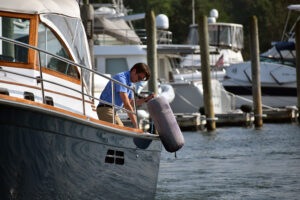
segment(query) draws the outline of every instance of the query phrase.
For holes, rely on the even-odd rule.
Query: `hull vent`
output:
[[[120,151],[117,151],[109,149],[107,152],[105,159],[105,163],[115,164],[120,165],[124,165],[124,152]]]

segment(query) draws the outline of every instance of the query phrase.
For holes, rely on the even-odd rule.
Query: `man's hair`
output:
[[[151,73],[149,67],[144,63],[137,63],[131,68],[130,72],[131,71],[134,69],[136,69],[136,73],[144,73],[145,75],[145,81],[149,80],[149,79],[151,75]]]

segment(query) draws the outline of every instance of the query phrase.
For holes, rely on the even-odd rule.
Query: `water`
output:
[[[263,129],[259,130],[252,128],[233,127],[227,128],[219,128],[215,131],[210,133],[206,132],[184,132],[185,141],[185,145],[181,150],[177,152],[177,158],[164,150],[161,155],[161,160],[159,176],[156,195],[156,200],[186,200],[199,199],[220,200],[225,199],[233,200],[237,199],[262,200],[275,199],[286,200],[300,199],[300,126],[296,124],[264,124]]]

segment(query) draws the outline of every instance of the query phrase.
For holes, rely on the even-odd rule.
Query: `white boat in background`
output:
[[[292,106],[297,105],[296,76],[296,68],[285,65],[274,63],[264,62],[260,62],[261,84],[262,104],[268,106],[277,108],[281,107]],[[244,63],[234,64],[230,66],[226,69],[226,78],[222,82],[222,83],[226,90],[241,97],[236,97],[236,107],[238,108],[244,104],[252,104],[252,83],[251,66],[251,62],[242,62]]]
[[[297,86],[295,62],[296,60],[294,29],[296,24],[300,19],[300,5],[291,5],[287,7],[291,13],[293,10],[297,16],[297,20],[289,31],[285,29],[282,36],[283,41],[277,42],[273,42],[273,47],[269,50],[261,54],[260,71],[262,101],[263,105],[277,108],[297,105]],[[226,90],[237,95],[236,102],[236,106],[239,107],[244,104],[252,104],[252,86],[251,63],[251,61],[233,64],[226,69],[226,76],[222,82]],[[289,19],[288,18],[286,24],[287,24]]]
[[[272,48],[265,52],[260,55],[263,57],[272,59],[273,62],[277,61],[276,60],[282,64],[293,65],[295,65],[296,56],[295,41],[295,29],[297,21],[299,21],[300,4],[294,4],[287,7],[288,11],[288,15],[280,42],[272,42]],[[296,22],[291,22],[291,19],[291,15],[295,15],[296,17]],[[292,25],[289,30],[287,30],[288,26],[291,23],[292,23]]]
[[[202,81],[195,81],[185,82],[172,82],[171,84],[175,90],[175,98],[170,104],[174,113],[196,113],[200,112],[201,107],[204,107],[203,98],[203,94],[204,94],[202,85]],[[211,79],[211,86],[213,95],[212,98],[214,110],[214,113],[218,114],[234,112],[232,108],[236,107],[235,106],[235,100],[234,95],[231,95],[227,92],[219,81],[215,79]]]
[[[161,142],[158,135],[150,134],[138,129],[129,128],[98,120],[96,110],[95,97],[91,96],[91,78],[93,74],[97,77],[107,78],[102,74],[92,70],[88,45],[83,25],[81,20],[78,2],[74,0],[11,0],[0,2],[0,121],[0,200],[13,199],[154,199],[157,183],[161,149]]]
[[[210,17],[208,17],[209,50],[210,52],[209,58],[213,73],[219,69],[229,66],[230,64],[244,62],[241,51],[244,46],[243,31],[243,27],[241,24],[229,23],[217,22],[218,12],[215,8],[210,11]],[[197,55],[193,54],[186,55],[180,65],[181,68],[191,68],[201,70],[201,60],[199,52]],[[188,41],[188,45],[199,45],[199,41],[198,24],[191,24],[187,42]]]
[[[157,23],[158,39],[157,37],[158,77],[159,81],[164,84],[171,85],[174,89],[175,96],[173,100],[173,96],[167,95],[172,101],[169,101],[172,109],[175,113],[178,112],[190,113],[199,112],[199,108],[203,106],[203,94],[201,78],[199,80],[199,71],[194,70],[195,66],[189,67],[182,67],[183,65],[189,59],[182,60],[184,59],[183,55],[192,55],[198,53],[199,55],[199,44],[193,45],[192,44],[182,45],[171,44],[171,33],[167,30],[169,22],[166,16],[162,15],[158,15],[156,19]],[[102,28],[97,28],[103,32],[97,32],[95,37],[97,40],[94,49],[95,63],[99,72],[104,73],[114,74],[118,72],[127,70],[137,62],[143,62],[147,63],[147,55],[146,46],[142,44],[145,40],[145,34],[140,38],[141,44],[137,44],[130,41],[121,40],[109,31],[104,28],[108,26],[102,26]],[[222,86],[218,81],[213,81],[212,86],[214,93],[214,101],[216,114],[217,113],[231,112],[234,104],[234,99],[230,94],[226,94],[226,92]],[[227,34],[232,34],[231,30],[237,32],[236,28],[229,29],[223,24],[218,24],[215,26],[211,26],[214,31],[213,34],[217,34],[216,40],[223,36],[225,32]],[[118,21],[114,21],[112,16],[108,17],[103,15],[100,15],[95,18],[104,17],[112,23],[118,23]],[[224,76],[225,72],[224,70],[220,70],[214,74],[215,77],[220,76],[220,80]],[[123,31],[128,31],[133,35],[133,30],[130,24]],[[219,33],[217,30],[218,27],[225,28],[224,33]],[[220,47],[211,47],[213,52],[217,52]],[[228,35],[225,35],[227,40],[236,39]],[[225,53],[231,44],[223,48]],[[183,91],[189,93],[189,95],[181,94]],[[133,19],[124,15],[123,20],[128,18]],[[235,46],[231,48],[232,52],[237,47]],[[185,100],[183,102],[181,96],[185,96]],[[116,15],[117,19],[121,21],[121,18]],[[114,30],[114,32],[120,32],[120,30]],[[233,27],[241,27],[236,25]],[[223,45],[223,43],[219,43],[219,45]],[[193,69],[193,73],[189,72]],[[100,88],[97,92],[101,92]],[[119,25],[113,25],[116,27]],[[109,38],[111,40],[105,40]]]
[[[122,3],[122,2],[117,3],[113,1],[113,4],[98,4],[95,11],[95,33],[94,40],[95,38],[94,54],[97,71],[112,76],[120,72],[129,70],[134,64],[140,62],[147,63],[147,47],[143,44],[146,40],[146,34],[145,30],[134,30],[131,24],[131,20],[143,19],[145,14],[128,15]],[[169,85],[165,79],[169,76],[168,72],[171,68],[170,64],[166,60],[170,59],[166,55],[160,54],[159,57],[160,62],[158,78],[160,82],[158,85],[158,95],[167,97],[168,102],[171,102],[174,98],[174,93],[173,88]],[[169,43],[171,40],[170,32],[161,30],[157,31],[159,36],[158,43],[160,44]],[[95,95],[99,95],[104,88],[106,83],[101,80],[95,80]],[[159,27],[159,20],[164,19],[166,15],[159,15],[157,19]],[[147,89],[144,83],[143,88]],[[136,91],[140,93],[141,89]],[[136,88],[140,86],[137,85]]]
[[[208,19],[209,45],[209,49],[210,53],[209,57],[211,68],[212,87],[214,111],[217,114],[234,112],[235,108],[235,96],[227,92],[219,81],[224,79],[226,67],[233,63],[243,62],[241,51],[243,47],[243,26],[239,24],[229,23],[222,23],[216,22],[218,15],[218,11],[214,9],[210,11],[210,16]],[[184,113],[199,112],[200,108],[203,107],[203,96],[202,79],[200,54],[198,51],[196,55],[195,53],[185,55],[180,63],[179,67],[172,71],[172,78],[174,82],[171,83],[175,90],[175,100],[170,104],[175,113]],[[198,25],[195,24],[190,25],[190,30],[188,38],[189,45],[199,45],[198,30]]]

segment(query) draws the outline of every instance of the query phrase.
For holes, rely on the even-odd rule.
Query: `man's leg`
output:
[[[97,113],[99,120],[106,121],[112,123],[113,123],[113,109],[108,107],[98,107],[97,109]],[[121,126],[124,126],[118,115],[116,113],[115,118],[115,123]]]

